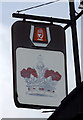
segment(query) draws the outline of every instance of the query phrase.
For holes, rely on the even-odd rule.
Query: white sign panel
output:
[[[58,51],[40,50],[37,49],[23,48],[20,47],[16,49],[16,69],[17,89],[18,99],[19,103],[24,104],[36,105],[51,106],[58,106],[63,99],[66,95],[65,75],[65,66],[64,55],[62,52]]]

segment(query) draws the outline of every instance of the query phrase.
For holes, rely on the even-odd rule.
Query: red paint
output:
[[[36,70],[31,68],[27,68],[27,70],[25,69],[23,69],[20,73],[22,77],[27,78],[25,77],[30,78],[31,73],[34,77],[38,78],[36,77],[38,77]]]
[[[57,72],[55,72],[52,70],[46,70],[45,73],[44,77],[47,78],[51,76],[52,78],[52,80],[56,80],[56,81],[60,80],[62,76]]]
[[[46,32],[45,28],[43,28],[35,27],[34,34],[34,41],[39,42],[48,42],[47,38],[46,37]]]

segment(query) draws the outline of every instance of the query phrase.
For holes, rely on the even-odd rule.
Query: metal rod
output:
[[[83,14],[83,10],[75,17],[75,21],[76,20]]]
[[[76,78],[76,86],[79,86],[81,84],[81,80],[80,67],[79,56],[78,43],[77,34],[76,23],[75,14],[74,1],[73,2],[69,2],[70,14],[70,18],[72,22],[71,26],[72,36],[73,49],[74,59],[75,72]]]
[[[55,2],[58,2],[60,0],[55,0],[57,1],[53,1],[45,3],[31,7],[24,9],[16,11],[18,12],[18,13],[29,10],[40,7],[51,4]]]
[[[12,17],[18,18],[27,19],[37,20],[50,22],[54,22],[67,24],[71,22],[70,21],[69,19],[62,19],[49,17],[38,16],[30,15],[22,14],[14,13],[13,12]]]
[[[48,111],[44,111],[41,113],[46,113],[53,112],[56,110],[52,110]]]
[[[75,20],[77,20],[83,13],[83,9],[76,17],[75,15]],[[71,22],[64,27],[65,31],[68,27],[70,27],[72,22]]]

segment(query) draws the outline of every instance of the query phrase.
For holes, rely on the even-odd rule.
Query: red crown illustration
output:
[[[30,68],[24,69],[23,68],[21,72],[20,70],[21,78],[22,76],[25,80],[27,85],[25,86],[28,88],[28,92],[36,94],[34,93],[39,94],[40,94],[40,90],[44,95],[46,91],[46,93],[50,92],[54,93],[55,91],[55,87],[57,82],[60,80],[62,76],[56,71],[56,72],[52,70],[47,70],[49,69],[44,70],[44,75],[43,73],[41,77],[38,76],[40,76],[37,70],[29,67]]]

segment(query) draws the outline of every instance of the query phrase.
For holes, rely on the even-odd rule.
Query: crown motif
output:
[[[56,71],[56,72],[53,70],[51,70],[45,67],[44,63],[42,61],[42,57],[40,54],[38,57],[38,63],[36,64],[36,68],[34,68],[28,67],[27,69],[23,68],[20,72],[21,76],[22,77],[24,78],[26,83],[27,93],[33,95],[40,95],[45,96],[49,95],[48,96],[52,95],[52,97],[55,92],[57,83],[61,78],[62,77],[59,72]]]

